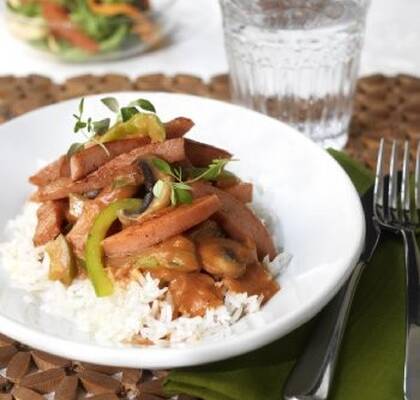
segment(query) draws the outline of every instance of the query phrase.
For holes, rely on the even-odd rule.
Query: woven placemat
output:
[[[29,348],[12,340],[0,335],[0,400],[42,400],[44,395],[57,400],[72,400],[89,395],[92,400],[114,400],[123,399],[158,400],[164,398],[162,384],[167,372],[105,367],[61,359]],[[168,76],[160,74],[141,76],[134,80],[122,75],[108,74],[101,76],[85,75],[72,78],[61,84],[56,84],[46,77],[38,75],[22,77],[6,76],[0,77],[0,123],[36,108],[70,98],[91,94],[125,90],[159,91],[194,94],[229,101],[228,79],[226,75],[215,76],[207,83],[197,77],[189,75]],[[417,142],[420,138],[420,78],[404,75],[389,77],[377,75],[359,79],[350,131],[350,138],[345,151],[372,169],[375,163],[379,138],[407,138]],[[186,400],[192,398],[180,395],[179,400]]]
[[[173,76],[168,76],[161,74],[144,75],[132,80],[123,75],[107,74],[102,76],[84,75],[69,79],[62,84],[56,84],[46,77],[38,75],[22,77],[6,76],[0,77],[0,123],[41,106],[84,95],[126,90],[160,91],[180,93],[186,93],[229,101],[228,79],[226,75],[219,75],[206,82],[195,76],[182,74]],[[406,75],[399,75],[392,77],[386,77],[382,75],[373,75],[359,80],[355,100],[354,111],[350,131],[350,139],[346,148],[349,154],[370,167],[374,166],[379,137],[405,138],[417,141],[420,137],[420,78]]]

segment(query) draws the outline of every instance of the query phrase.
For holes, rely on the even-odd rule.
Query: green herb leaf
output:
[[[172,184],[175,189],[188,190],[192,190],[191,186],[190,186],[187,184],[183,182],[176,182]]]
[[[181,203],[184,204],[188,204],[192,203],[192,195],[190,190],[188,189],[174,188],[174,190],[176,201],[177,204]]]
[[[74,132],[77,133],[80,131],[84,135],[88,142],[92,142],[97,144],[101,146],[106,154],[110,157],[110,153],[104,144],[99,142],[95,136],[95,134],[101,134],[109,128],[110,118],[98,121],[93,121],[91,117],[88,117],[87,121],[84,121],[82,118],[84,107],[84,98],[82,98],[79,104],[79,115],[73,114],[73,116],[76,120],[74,128]],[[94,134],[91,134],[93,130]],[[86,131],[83,130],[86,129]]]
[[[187,167],[186,173],[189,179],[194,179],[201,175],[207,171],[207,168],[201,167],[189,167],[188,169]]]
[[[125,122],[132,118],[134,115],[139,113],[139,111],[134,107],[124,107],[120,109],[121,113],[122,121]]]
[[[172,175],[172,169],[170,165],[170,164],[163,160],[158,158],[154,158],[152,161],[153,165],[162,172],[168,175]]]
[[[209,165],[207,169],[193,169],[191,174],[195,177],[187,182],[190,183],[200,180],[216,180],[224,171],[225,166],[229,162],[233,160],[229,159],[216,159],[218,160],[213,160],[211,164]],[[197,172],[202,171],[201,174]]]
[[[182,169],[181,167],[177,167],[173,168],[173,175],[178,181],[182,181],[183,174]]]
[[[109,128],[111,120],[109,119],[111,118],[106,118],[106,119],[95,121],[92,123],[93,127],[93,132],[94,130],[95,134],[101,135],[105,133]]]
[[[80,130],[85,128],[87,125],[86,123],[80,120],[79,120],[77,121],[76,122],[74,128],[74,133],[76,133],[80,131]]]
[[[177,199],[175,191],[173,187],[170,189],[172,189],[171,192],[171,203],[174,207],[177,203]]]
[[[138,99],[129,103],[129,106],[137,106],[146,111],[153,112],[151,113],[156,113],[156,110],[154,106],[149,100],[145,99]]]
[[[217,178],[222,172],[225,166],[230,160],[231,159],[218,159],[220,160],[215,160],[210,164],[208,169],[207,172],[203,175],[203,179],[209,180],[213,180]]]
[[[87,130],[89,133],[93,130],[92,123],[92,119],[90,116],[87,121]]]
[[[82,143],[73,143],[69,148],[67,152],[67,157],[69,157],[69,158],[73,155],[80,151],[84,148],[84,144]]]
[[[107,98],[102,98],[101,101],[108,109],[115,113],[118,113],[120,107],[118,102],[116,98],[112,97],[105,97]]]
[[[80,119],[82,115],[84,110],[84,100],[86,99],[82,98],[80,101],[79,106],[79,111]]]
[[[166,183],[161,180],[159,180],[154,184],[153,191],[153,195],[157,198],[161,198],[165,184]]]

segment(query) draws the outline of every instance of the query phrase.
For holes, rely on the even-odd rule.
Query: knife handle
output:
[[[419,252],[417,244],[415,232],[411,230],[402,230],[405,246],[405,255],[407,295],[407,320],[406,341],[405,356],[404,379],[404,399],[409,400],[420,399],[420,381],[419,377],[420,359],[420,266],[420,261]]]
[[[314,331],[303,353],[296,363],[286,382],[284,390],[284,400],[324,400],[328,398],[342,341],[347,323],[349,314],[356,289],[365,265],[361,260],[356,266],[351,276],[345,284],[327,306],[322,311]]]

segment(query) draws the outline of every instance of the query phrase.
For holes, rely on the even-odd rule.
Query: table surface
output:
[[[160,71],[167,74],[186,73],[194,74],[206,79],[213,75],[226,71],[227,67],[223,44],[223,38],[220,12],[217,0],[178,0],[172,9],[174,20],[178,22],[171,45],[148,54],[122,61],[80,65],[69,65],[52,62],[32,51],[11,36],[7,31],[2,20],[0,24],[0,48],[2,52],[0,59],[0,75],[14,74],[21,75],[36,73],[47,75],[58,81],[62,81],[71,76],[87,73],[101,74],[106,73],[120,73],[132,76]],[[404,73],[420,75],[420,54],[418,47],[420,36],[419,20],[420,10],[420,0],[372,0],[367,26],[367,32],[361,67],[361,75],[379,72],[386,74]]]

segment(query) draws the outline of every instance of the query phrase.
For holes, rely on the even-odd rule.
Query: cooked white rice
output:
[[[114,295],[104,298],[97,298],[88,279],[78,279],[68,288],[58,282],[48,280],[48,258],[44,256],[44,251],[42,247],[37,248],[33,247],[32,239],[37,221],[36,212],[38,206],[34,203],[27,203],[20,215],[8,223],[7,235],[11,240],[0,245],[0,253],[2,257],[2,264],[9,273],[13,286],[26,290],[29,294],[27,301],[38,301],[44,312],[71,321],[78,329],[87,333],[99,343],[106,345],[124,344],[137,334],[161,346],[175,346],[205,340],[211,340],[229,335],[231,326],[245,315],[257,312],[260,308],[261,300],[258,296],[249,296],[245,293],[236,293],[228,292],[225,297],[224,304],[216,309],[208,310],[204,317],[180,317],[173,320],[173,309],[167,290],[159,288],[159,281],[152,278],[149,274],[143,275],[139,274],[139,279],[124,286],[117,285]],[[289,261],[289,257],[283,253],[270,264],[273,275],[277,275]]]

